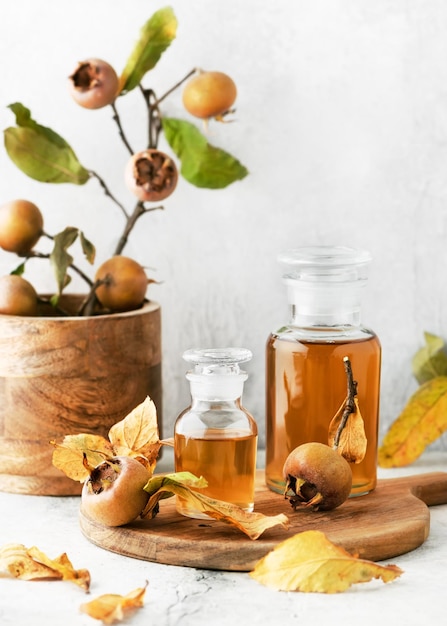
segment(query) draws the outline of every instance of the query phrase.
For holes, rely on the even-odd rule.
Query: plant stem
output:
[[[105,281],[100,279],[91,284],[91,288],[88,294],[81,304],[81,305],[78,311],[78,316],[88,316],[92,315],[94,308],[97,303],[96,293],[96,289],[99,285],[104,283]]]
[[[148,149],[153,149],[157,148],[159,135],[161,131],[161,119],[156,97],[155,92],[151,89],[144,89],[140,83],[139,87],[145,101],[148,113],[148,140],[147,145]]]
[[[140,201],[136,203],[133,213],[128,217],[124,231],[119,240],[113,254],[118,256],[122,252],[124,248],[127,243],[129,235],[136,223],[139,218],[144,214],[151,211],[155,210],[164,209],[164,206],[147,207],[143,204],[144,203]]]
[[[104,181],[95,171],[91,170],[89,170],[90,176],[96,178],[100,184],[104,191],[107,196],[112,199],[112,200],[121,210],[127,219],[129,217],[127,212],[125,208],[113,195]]]
[[[114,113],[113,118],[117,125],[118,126],[119,134],[123,142],[131,156],[132,156],[134,152],[129,143],[124,133],[119,114],[118,113],[115,102],[114,101],[111,105]]]
[[[352,367],[349,359],[346,355],[343,359],[347,380],[347,397],[341,420],[334,439],[333,447],[337,449],[340,441],[341,435],[345,427],[350,414],[356,411],[354,399],[357,394],[357,382],[353,378]]]
[[[197,68],[193,68],[187,75],[166,92],[158,99],[157,99],[155,103],[157,106],[167,97],[174,91],[178,88],[188,79],[198,71],[198,69]]]
[[[89,286],[93,286],[93,281],[78,267],[72,263],[68,266],[79,275]],[[50,259],[51,254],[45,253],[41,253],[37,251],[32,250],[25,255],[19,255],[25,257],[26,259],[31,258],[35,258]]]
[[[159,108],[160,103],[183,84],[190,77],[198,71],[194,67],[190,72],[167,91],[158,99],[153,89],[144,89],[140,83],[139,87],[145,101],[148,112],[148,149],[157,149],[159,136],[162,129],[161,116]]]

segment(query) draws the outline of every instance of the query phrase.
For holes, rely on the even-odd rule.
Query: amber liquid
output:
[[[257,444],[257,436],[253,434],[246,434],[232,430],[217,430],[209,429],[204,439],[203,430],[198,438],[176,434],[175,449],[175,472],[188,471],[199,477],[203,476],[208,481],[208,487],[197,491],[212,498],[235,504],[247,511],[253,511]],[[177,509],[181,514],[191,517],[208,518],[205,514],[193,509],[182,498],[177,498]]]
[[[286,457],[295,447],[305,442],[318,441],[327,444],[329,423],[347,395],[347,381],[343,361],[345,355],[350,358],[354,378],[358,384],[358,398],[360,410],[364,421],[367,440],[367,452],[362,462],[352,465],[353,479],[352,495],[365,494],[375,488],[376,480],[381,348],[376,335],[368,334],[364,340],[333,342],[307,342],[282,338],[272,333],[267,343],[266,454],[266,483],[271,490],[283,493],[284,485],[282,470]]]

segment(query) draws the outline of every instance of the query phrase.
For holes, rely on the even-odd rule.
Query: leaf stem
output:
[[[350,414],[354,413],[356,409],[354,399],[357,394],[357,382],[353,378],[352,367],[349,358],[346,355],[343,359],[347,381],[347,397],[341,420],[335,436],[333,445],[334,449],[337,449],[340,441],[341,435],[346,425]]]

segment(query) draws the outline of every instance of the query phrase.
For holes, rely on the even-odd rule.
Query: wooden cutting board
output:
[[[286,514],[291,522],[288,530],[278,527],[268,530],[254,542],[238,530],[222,522],[185,518],[175,511],[175,498],[160,500],[160,513],[152,520],[139,520],[129,525],[116,528],[106,527],[80,514],[81,529],[85,536],[96,545],[119,554],[158,563],[209,569],[239,571],[251,571],[258,560],[282,541],[296,533],[313,529],[321,530],[334,543],[363,558],[376,561],[391,558],[410,551],[421,545],[428,538],[430,523],[429,506],[447,503],[447,472],[428,473],[400,478],[379,480],[376,490],[366,496],[351,498],[333,511],[317,513],[299,508],[295,513],[283,496],[272,492],[264,485],[264,471],[259,471],[255,499],[255,510],[267,515]]]

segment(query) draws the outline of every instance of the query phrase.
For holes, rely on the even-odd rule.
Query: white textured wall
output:
[[[363,247],[372,251],[374,260],[363,320],[378,332],[383,344],[382,435],[415,388],[410,365],[411,356],[421,345],[424,329],[447,337],[447,36],[447,3],[442,0],[274,0],[225,0],[171,0],[179,22],[178,37],[152,74],[151,85],[159,95],[195,66],[226,71],[238,83],[237,123],[212,127],[211,140],[234,153],[251,171],[250,177],[220,192],[199,190],[182,181],[162,212],[146,216],[125,252],[156,271],[155,277],[164,282],[148,293],[163,306],[165,434],[188,399],[182,350],[196,346],[243,345],[255,352],[243,401],[264,426],[264,344],[269,331],[287,319],[287,307],[275,257],[281,249],[297,245],[330,243]],[[169,3],[146,0],[3,0],[0,11],[0,128],[14,123],[7,105],[21,100],[41,124],[51,126],[72,144],[84,166],[99,171],[124,203],[134,203],[122,182],[122,168],[127,155],[116,134],[109,110],[90,112],[77,107],[67,96],[65,80],[77,61],[90,56],[102,57],[121,71],[141,26],[155,10]],[[0,201],[23,196],[39,204],[45,216],[47,231],[54,233],[69,224],[83,228],[98,248],[98,263],[110,253],[121,226],[121,213],[104,197],[94,181],[84,187],[48,186],[31,181],[16,169],[0,149]],[[145,147],[142,112],[137,91],[118,104],[134,148]],[[52,275],[44,264],[35,262],[27,275],[42,290],[53,289]],[[180,92],[165,104],[167,114],[181,115]],[[16,264],[9,254],[0,253],[0,270],[7,273]]]

